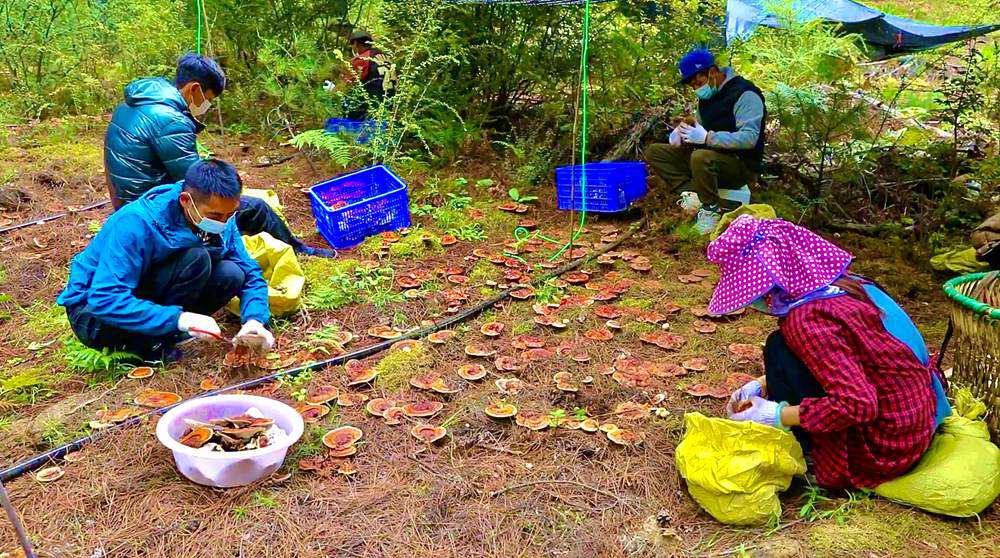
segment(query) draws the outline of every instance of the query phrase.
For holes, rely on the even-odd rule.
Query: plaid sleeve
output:
[[[800,405],[800,421],[802,428],[808,432],[824,433],[840,431],[857,424],[863,424],[874,420],[878,413],[877,391],[869,381],[858,361],[857,352],[853,346],[855,332],[862,324],[854,322],[850,314],[838,315],[838,307],[825,300],[806,304],[792,311],[782,326],[782,331],[792,352],[801,359],[823,388],[827,395],[819,398],[804,398]]]

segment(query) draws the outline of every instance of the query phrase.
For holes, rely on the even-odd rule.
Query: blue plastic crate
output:
[[[574,210],[579,211],[585,208],[588,212],[609,213],[624,211],[635,201],[643,197],[647,191],[647,181],[646,164],[642,162],[599,162],[580,165],[558,167],[555,172],[558,208],[562,210]],[[584,174],[582,170],[585,165],[586,189],[581,184]]]
[[[309,190],[312,211],[319,231],[331,246],[338,248],[346,248],[356,245],[371,235],[410,226],[410,219],[407,184],[387,167],[380,164],[330,179],[314,185]]]
[[[343,133],[355,136],[355,142],[359,144],[366,144],[371,140],[372,136],[386,130],[387,126],[386,122],[380,122],[373,120],[354,120],[334,118],[329,118],[324,125],[324,130],[329,133]]]

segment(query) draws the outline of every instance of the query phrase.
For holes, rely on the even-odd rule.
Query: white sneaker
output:
[[[742,205],[749,205],[751,197],[751,192],[748,186],[745,185],[740,188],[735,190],[723,189],[718,189],[718,196],[722,199],[729,201],[740,203]]]
[[[721,218],[721,214],[716,211],[702,207],[697,212],[695,227],[701,235],[707,235],[714,231]]]
[[[686,213],[695,214],[703,206],[697,193],[689,191],[685,191],[680,194],[680,199],[677,203]]]

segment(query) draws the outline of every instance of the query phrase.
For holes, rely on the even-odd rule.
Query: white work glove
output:
[[[682,147],[682,139],[680,133],[679,128],[675,127],[669,134],[669,144],[674,147]]]
[[[272,333],[268,331],[262,323],[256,320],[248,320],[242,327],[233,340],[236,345],[247,346],[257,350],[268,351],[274,346],[275,340]]]
[[[780,419],[780,413],[782,409],[788,403],[779,403],[757,396],[752,396],[750,399],[752,406],[743,411],[738,413],[727,413],[731,420],[740,421],[751,421],[766,425],[784,429]]]
[[[336,83],[330,80],[325,80],[323,85],[323,89],[328,92],[330,92],[334,91],[336,87]]]
[[[731,396],[726,406],[727,415],[733,414],[738,402],[751,399],[751,397],[763,397],[763,388],[761,384],[758,380],[753,380],[748,382],[734,392]]]
[[[216,321],[210,316],[189,312],[182,312],[179,317],[177,327],[179,331],[188,333],[196,338],[206,340],[218,340],[217,336],[221,336],[221,330]]]
[[[698,123],[696,123],[692,126],[682,123],[679,127],[681,137],[684,142],[698,145],[705,144],[707,139],[708,131]]]

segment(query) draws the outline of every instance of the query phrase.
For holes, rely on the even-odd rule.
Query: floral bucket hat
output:
[[[718,238],[710,243],[707,250],[707,258],[720,267],[720,278],[708,307],[710,313],[720,315],[740,309],[775,288],[781,289],[787,299],[792,300],[830,285],[844,273],[853,259],[852,255],[807,229],[780,219],[757,219],[750,215],[741,215]]]

